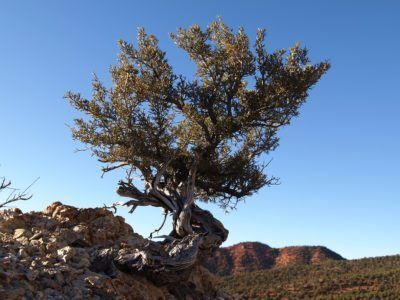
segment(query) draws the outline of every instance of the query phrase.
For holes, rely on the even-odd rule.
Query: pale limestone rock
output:
[[[66,263],[67,262],[74,256],[76,252],[74,248],[69,246],[65,246],[67,247],[62,248],[58,250],[57,249],[58,258],[64,262]]]
[[[28,238],[32,236],[32,234],[29,230],[22,228],[17,228],[19,229],[15,229],[13,237],[14,239],[18,239],[24,237]]]
[[[158,287],[143,276],[124,273],[115,266],[114,260],[120,249],[134,251],[147,247],[149,241],[134,232],[130,226],[124,222],[123,218],[114,215],[109,211],[103,208],[79,209],[56,202],[46,208],[44,212],[33,212],[24,214],[18,210],[0,211],[0,299],[126,299],[176,299],[169,287],[163,286]],[[185,297],[189,299],[203,298],[195,295],[208,295],[203,299],[210,299],[217,298],[216,291],[213,281],[196,268],[189,279],[191,283],[181,282],[189,291],[188,286],[196,285],[196,291]]]

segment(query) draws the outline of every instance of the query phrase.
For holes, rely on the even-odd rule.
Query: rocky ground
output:
[[[56,202],[49,206],[42,212],[22,213],[18,208],[0,212],[0,299],[192,299],[224,299],[229,298],[217,290],[215,277],[201,266],[195,266],[186,276],[187,280],[179,283],[156,283],[144,274],[127,272],[125,268],[118,263],[126,253],[134,253],[148,246],[150,241],[135,233],[122,217],[116,216],[109,210],[102,208],[79,209]]]

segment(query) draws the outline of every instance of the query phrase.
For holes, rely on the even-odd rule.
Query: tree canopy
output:
[[[310,63],[307,49],[297,44],[288,50],[268,51],[265,45],[265,30],[259,29],[253,46],[242,27],[235,31],[218,19],[203,30],[199,25],[179,29],[171,38],[178,47],[185,51],[196,67],[196,72],[191,79],[175,73],[164,52],[160,48],[156,37],[139,28],[136,45],[120,40],[119,64],[110,68],[113,85],[109,88],[105,87],[96,76],[93,80],[93,94],[89,100],[77,93],[69,92],[65,96],[77,110],[86,113],[85,117],[76,119],[72,132],[74,138],[88,145],[91,150],[105,166],[105,172],[124,167],[130,168],[128,179],[120,181],[118,191],[119,195],[133,198],[126,204],[134,206],[149,205],[162,207],[174,215],[174,236],[184,237],[195,232],[210,232],[217,221],[206,211],[208,222],[204,221],[205,213],[195,204],[196,200],[216,202],[225,208],[233,206],[240,200],[254,193],[262,187],[276,182],[275,177],[268,177],[264,172],[264,164],[259,160],[260,155],[274,150],[278,145],[278,129],[291,123],[292,118],[298,115],[300,107],[306,100],[310,89],[330,67],[328,62]],[[140,190],[135,184],[132,174],[139,174],[145,183],[145,190]],[[222,241],[226,239],[227,231],[220,235]],[[224,231],[222,224],[218,223],[219,232]]]

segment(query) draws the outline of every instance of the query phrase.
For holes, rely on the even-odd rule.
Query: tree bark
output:
[[[227,238],[228,232],[218,220],[214,218],[210,212],[195,206],[192,211],[191,227],[193,225],[193,234],[186,235],[182,238],[177,238],[171,241],[166,239],[162,242],[156,242],[150,241],[145,249],[137,249],[133,252],[122,249],[114,259],[114,263],[116,267],[125,272],[134,273],[142,273],[151,280],[158,284],[172,284],[186,279],[190,274],[193,267],[201,258],[209,255],[219,247]],[[177,236],[175,231],[171,234]]]
[[[130,182],[121,182],[117,191],[119,195],[133,199],[123,205],[132,206],[131,212],[138,206],[156,206],[164,208],[166,212],[173,213],[173,231],[163,242],[149,242],[149,246],[145,249],[138,249],[133,253],[120,253],[115,260],[116,265],[129,272],[144,272],[149,276],[163,281],[168,280],[180,280],[184,274],[188,274],[192,266],[197,262],[199,257],[209,255],[214,251],[227,239],[228,231],[210,212],[195,205],[195,181],[197,169],[197,163],[195,159],[190,168],[187,181],[182,184],[179,190],[168,193],[159,188],[160,180],[168,165],[167,161],[161,168],[152,180],[146,179],[147,191],[142,192]],[[169,194],[178,195],[178,197],[171,197]]]

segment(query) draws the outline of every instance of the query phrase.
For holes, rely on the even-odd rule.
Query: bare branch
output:
[[[170,200],[165,194],[161,192],[158,188],[160,181],[161,178],[167,169],[171,161],[171,159],[169,159],[162,165],[160,169],[157,173],[152,183],[152,187],[150,190],[149,194],[152,194],[159,199],[172,211],[176,210],[176,206],[173,201]]]
[[[7,198],[1,203],[0,204],[0,208],[4,208],[5,207],[11,203],[19,201],[26,201],[32,198],[32,196],[27,193],[28,189],[32,187],[39,179],[41,177],[39,177],[33,181],[30,185],[21,192],[17,192],[18,190],[19,189],[11,188],[11,181],[7,181],[3,176],[1,183],[0,184],[0,192],[7,190],[10,190],[10,193],[9,193]]]
[[[127,162],[122,162],[116,165],[113,165],[102,168],[103,173],[101,177],[103,177],[105,173],[122,167],[125,166],[129,165],[131,163]]]
[[[162,203],[157,199],[153,197],[152,196],[142,192],[136,187],[131,183],[127,183],[123,181],[120,181],[117,191],[118,194],[123,197],[127,197],[135,199],[127,202],[123,205],[127,206],[131,205],[142,206],[147,206],[149,205],[159,207],[163,207]]]
[[[155,233],[159,233],[159,232],[163,227],[165,224],[168,214],[168,210],[164,210],[164,218],[162,223],[159,228],[155,229],[154,231],[150,233],[149,238],[151,239],[153,238],[153,234]]]

